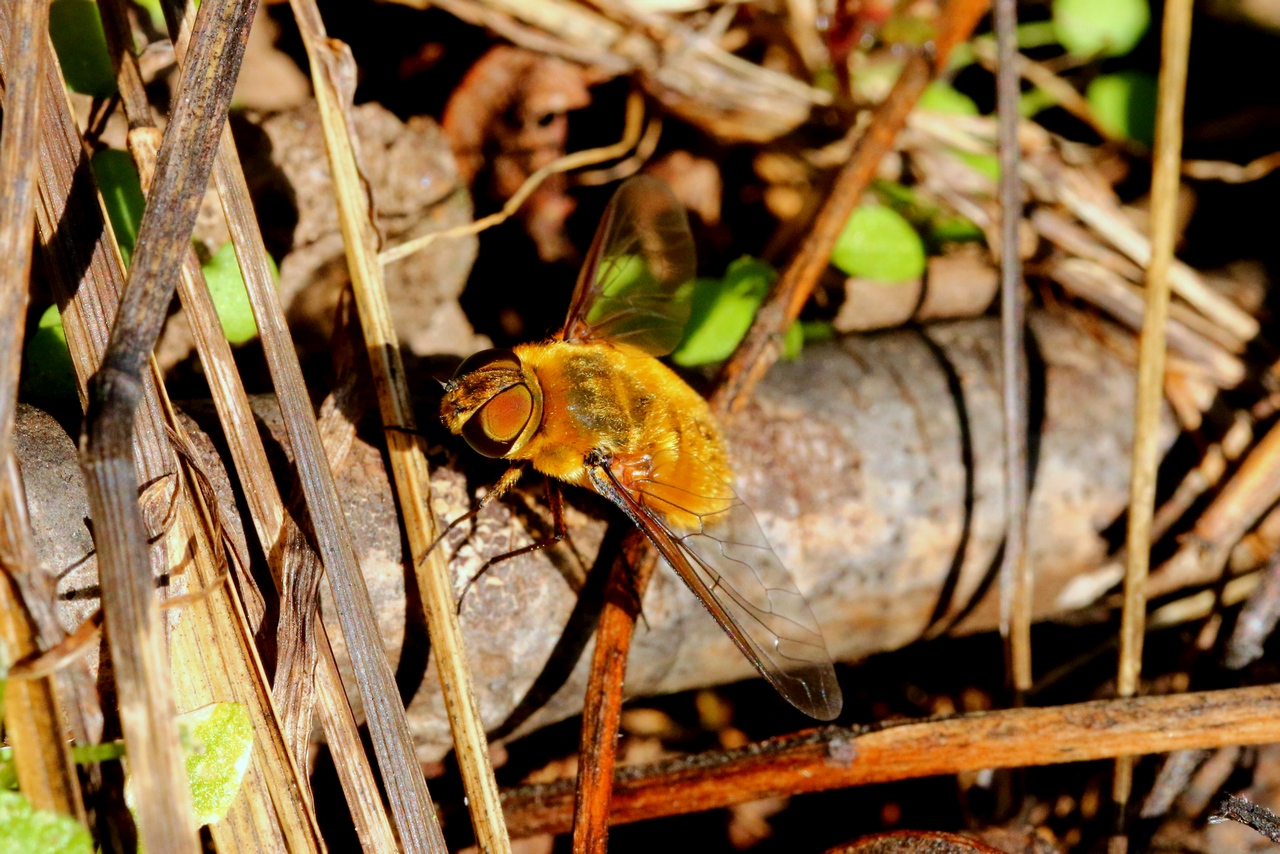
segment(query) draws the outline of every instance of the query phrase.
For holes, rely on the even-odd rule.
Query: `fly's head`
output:
[[[522,448],[538,429],[542,416],[542,393],[536,377],[512,350],[490,349],[475,354],[464,360],[446,386],[441,405],[441,419],[452,433],[462,436],[474,450],[488,457],[506,457]]]

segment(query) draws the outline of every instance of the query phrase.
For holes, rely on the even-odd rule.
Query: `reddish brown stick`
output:
[[[617,558],[612,565],[597,630],[589,681],[584,702],[582,731],[580,741],[578,778],[575,790],[573,821],[573,854],[602,854],[606,851],[618,732],[626,663],[643,593],[656,565],[657,554],[638,528],[628,533]]]
[[[1112,758],[1118,756],[1280,741],[1280,685],[1251,688],[1084,703],[1040,709],[1022,708],[896,725],[870,731],[831,727],[806,731],[728,751],[721,751],[624,769],[615,781],[609,821],[615,824],[708,810],[756,799],[991,768],[1024,767]],[[524,787],[503,793],[509,829],[513,836],[566,832],[569,826],[573,797],[571,781]]]
[[[804,242],[783,273],[771,295],[759,311],[749,331],[722,372],[712,404],[719,411],[736,412],[747,402],[755,385],[781,353],[786,330],[796,320],[829,261],[831,251],[843,227],[876,173],[882,158],[891,152],[897,135],[917,101],[954,46],[966,38],[987,9],[988,0],[949,0],[943,10],[932,63],[919,53],[909,58],[893,90],[877,109],[869,127],[847,164],[842,168],[829,195]]]
[[[769,301],[760,310],[746,338],[721,375],[711,406],[721,416],[745,404],[758,380],[777,359],[785,331],[796,318],[825,267],[838,234],[893,143],[915,103],[956,44],[966,39],[988,6],[987,0],[948,0],[935,43],[935,60],[933,64],[918,55],[909,60],[895,87],[878,111],[850,162],[844,167],[808,238],[787,269]],[[626,568],[617,564],[611,570],[610,590],[625,591],[622,599],[607,601],[601,615],[584,711],[578,782],[573,823],[573,851],[577,854],[601,854],[605,851],[623,678],[638,605],[639,600],[647,583],[647,574],[630,582],[623,577]],[[637,532],[624,549],[633,567],[656,565],[656,554]]]

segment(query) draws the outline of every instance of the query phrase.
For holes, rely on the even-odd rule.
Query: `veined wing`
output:
[[[748,659],[792,705],[818,720],[833,720],[842,708],[842,695],[818,623],[784,565],[773,551],[749,508],[727,487],[717,496],[695,495],[652,479],[633,479],[629,488],[606,463],[589,470],[596,489],[621,507],[641,528]]]
[[[695,250],[684,209],[664,181],[648,176],[636,176],[623,183],[609,203],[581,270],[561,337],[570,341],[608,340],[629,344],[655,356],[667,355],[679,344],[690,315],[690,302],[695,272]]]

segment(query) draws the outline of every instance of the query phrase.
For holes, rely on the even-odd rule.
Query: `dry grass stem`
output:
[[[342,83],[355,71],[344,45],[327,38],[318,9],[310,0],[293,0],[292,5],[308,54],[313,85],[318,101],[348,262],[383,423],[399,505],[406,529],[455,745],[475,832],[482,849],[500,854],[510,849],[485,735],[468,667],[446,559],[440,551],[428,552],[439,530],[430,506],[430,480],[423,438],[418,434],[377,253],[377,239],[368,196],[356,160],[348,114],[349,98],[342,93]],[[415,775],[425,796],[425,783],[415,764],[400,773]]]
[[[220,584],[229,552],[221,547],[221,534],[208,500],[193,478],[192,454],[183,454],[182,483],[177,495],[179,523],[170,529],[167,540],[174,565],[189,560],[202,595],[192,595],[171,635],[171,652],[180,707],[191,710],[232,696],[245,706],[252,720],[256,747],[250,772],[241,788],[245,808],[233,807],[231,813],[210,830],[220,845],[232,849],[276,843],[292,851],[317,851],[323,848],[316,819],[308,801],[309,786],[285,740],[238,590],[256,588],[245,568],[230,560],[238,585]],[[185,304],[193,307],[192,328],[207,365],[222,356],[221,374],[234,373],[234,364],[194,252],[187,253],[178,287]],[[130,141],[144,193],[150,192],[159,131],[142,125],[131,132]],[[162,386],[158,386],[171,430],[181,445],[187,444],[181,423],[170,407]],[[120,75],[122,85],[128,86],[127,73]]]
[[[4,119],[0,135],[0,257],[6,259],[0,274],[0,633],[9,663],[40,652],[40,632],[28,607],[51,607],[53,591],[40,583],[41,569],[34,563],[26,498],[12,443],[24,335],[36,200],[34,151],[39,141],[42,91],[48,46],[48,0],[22,0],[13,4],[5,38],[7,46],[6,84],[3,101]],[[4,725],[21,791],[32,806],[85,820],[78,779],[62,729],[63,712],[52,677],[10,683],[4,693]]]
[[[1140,342],[1131,485],[1126,547],[1128,559],[1124,582],[1124,603],[1121,622],[1117,693],[1123,698],[1135,695],[1141,670],[1152,523],[1159,456],[1159,417],[1163,401],[1166,328],[1171,287],[1171,272],[1176,234],[1176,212],[1181,158],[1183,105],[1185,96],[1192,7],[1189,0],[1175,0],[1165,6],[1157,106],[1157,121],[1152,183],[1151,245],[1145,294],[1146,306]],[[1117,759],[1112,796],[1117,808],[1117,821],[1122,821],[1132,785],[1132,757]]]
[[[1001,633],[1005,639],[1010,681],[1016,702],[1032,687],[1031,623],[1032,619],[1032,575],[1027,553],[1028,464],[1027,460],[1028,398],[1025,333],[1025,290],[1021,266],[1019,231],[1023,220],[1022,187],[1019,172],[1019,88],[1017,42],[1017,9],[1015,0],[995,0],[994,12],[997,41],[997,97],[1000,176],[999,193],[1001,213],[999,242],[1003,427],[1004,431],[1005,537],[1000,569],[1001,607]]]

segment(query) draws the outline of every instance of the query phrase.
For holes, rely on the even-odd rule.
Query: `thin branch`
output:
[[[783,335],[802,307],[825,266],[835,240],[884,155],[891,150],[894,138],[937,68],[918,55],[910,59],[893,91],[877,112],[851,161],[841,172],[811,234],[758,314],[747,336],[721,374],[709,403],[721,419],[748,400],[757,381],[778,356]],[[606,815],[612,794],[612,770],[616,754],[616,736],[626,659],[636,618],[620,595],[602,611],[584,711],[573,829],[575,854],[604,852],[607,841]],[[632,582],[625,580],[620,560],[611,570],[610,584],[615,593],[626,590],[637,603],[643,595],[657,555],[652,546],[639,535],[631,535],[622,554],[632,567],[649,567]],[[985,0],[951,0],[944,13],[946,23],[936,44],[939,65],[955,44],[967,36],[987,6]]]
[[[1268,743],[1280,740],[1280,686],[1261,687],[1084,703],[1048,708],[1023,708],[971,714],[948,719],[894,724],[876,729],[821,727],[727,751],[718,751],[646,765],[625,767],[617,775],[610,819],[615,824],[699,812],[757,799],[995,768],[1025,767],[1105,759],[1128,754]],[[510,827],[514,836],[565,832],[569,827],[573,800],[572,781],[520,787],[503,793]]]
[[[608,829],[625,669],[641,600],[657,563],[657,553],[639,529],[633,527],[628,533],[611,567],[596,634],[596,640],[582,715],[583,719],[573,817],[573,854],[603,854],[607,849]]]
[[[1117,691],[1122,698],[1135,695],[1140,675],[1155,493],[1159,453],[1159,417],[1163,399],[1166,326],[1170,299],[1170,275],[1176,237],[1177,203],[1182,142],[1182,121],[1186,84],[1192,8],[1191,0],[1173,0],[1165,5],[1157,105],[1157,121],[1152,183],[1151,252],[1146,288],[1146,308],[1140,342],[1130,502],[1127,537],[1127,554]],[[1118,817],[1122,817],[1132,788],[1132,757],[1117,760],[1112,794]]]
[[[1022,222],[1022,187],[1019,175],[1020,152],[1018,134],[1020,83],[1018,72],[1016,0],[996,0],[994,9],[997,39],[997,88],[1000,173],[1001,237],[999,249],[1001,274],[1001,322],[1005,495],[1005,543],[1000,570],[1001,633],[1006,643],[1009,677],[1016,704],[1032,686],[1031,632],[1032,612],[1032,582],[1026,539],[1028,489],[1027,430],[1028,389],[1025,344],[1025,303],[1019,239]]]
[[[384,772],[383,777],[401,833],[401,842],[412,850],[430,850],[426,840],[441,838],[429,800],[421,796],[426,784],[413,761],[414,774],[401,772],[413,754],[402,707],[377,630],[368,591],[358,565],[297,358],[274,283],[233,138],[224,123],[214,176],[243,275],[294,456],[296,469],[331,586],[369,725],[369,734]],[[178,54],[184,52],[192,17],[178,2],[164,4],[170,30]],[[333,688],[332,673],[322,679]],[[335,710],[334,702],[327,703],[329,713]]]

